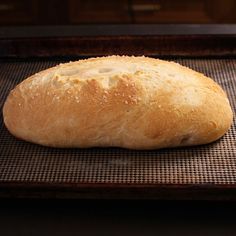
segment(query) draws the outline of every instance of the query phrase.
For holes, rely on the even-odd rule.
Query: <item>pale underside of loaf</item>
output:
[[[25,80],[12,90],[8,97],[3,109],[4,121],[9,131],[18,138],[43,145],[55,147],[77,147],[81,148],[94,147],[108,147],[112,146],[136,149],[155,149],[159,148],[205,144],[216,140],[225,134],[232,122],[232,112],[226,95],[219,85],[209,78],[199,73],[175,63],[144,57],[112,56],[108,57],[93,58],[59,65],[36,74]]]

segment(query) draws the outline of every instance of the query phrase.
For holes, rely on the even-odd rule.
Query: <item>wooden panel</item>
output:
[[[17,1],[19,0],[1,0],[0,5],[0,24],[4,25],[5,24],[14,24],[31,23],[36,19],[37,11],[37,6],[38,1],[34,0],[30,1],[26,0]]]
[[[38,5],[37,12],[38,10],[37,22],[35,23],[42,25],[53,25],[68,24],[68,6],[67,0],[59,0],[61,1],[55,0],[38,0]]]
[[[118,24],[137,23],[223,23],[236,23],[236,0],[191,0],[193,1],[185,0],[108,0],[59,0],[61,1],[53,0],[1,0],[0,5],[0,25],[58,25],[79,24],[120,23]]]
[[[236,21],[236,13],[235,15],[236,9],[236,1],[234,0],[223,0],[225,1],[219,0],[207,0],[206,3],[206,9],[209,15],[214,21],[215,22],[228,22],[235,23]]]
[[[132,10],[133,8],[134,21],[137,23],[182,23],[186,22],[191,23],[209,23],[213,21],[206,11],[205,6],[206,1],[202,0],[192,0],[194,1],[182,0],[177,1],[169,0],[133,0]]]
[[[130,20],[129,14],[127,10],[128,2],[128,0],[111,1],[103,0],[89,0],[85,1],[79,0],[80,1],[74,0],[70,0],[69,3],[69,12],[70,22],[73,23],[100,23],[104,22],[115,23],[128,23]]]

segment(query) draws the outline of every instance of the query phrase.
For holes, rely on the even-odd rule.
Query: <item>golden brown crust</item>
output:
[[[232,112],[226,95],[219,85],[209,78],[199,73],[175,63],[144,57],[110,56],[112,57],[93,58],[60,65],[38,73],[25,80],[10,93],[4,105],[3,113],[6,126],[13,135],[28,141],[52,147],[90,147],[99,146],[103,147],[114,146],[135,149],[153,149],[167,147],[195,145],[208,143],[218,139],[228,130],[232,122]]]

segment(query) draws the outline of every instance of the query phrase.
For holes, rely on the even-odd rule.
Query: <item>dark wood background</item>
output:
[[[232,0],[146,0],[61,0],[59,1],[55,0],[1,0],[0,5],[0,25],[63,25],[86,24],[101,24],[105,23],[126,24],[139,24],[143,23],[147,24],[154,23],[208,23],[236,23],[236,17],[235,13],[236,9],[236,2]]]

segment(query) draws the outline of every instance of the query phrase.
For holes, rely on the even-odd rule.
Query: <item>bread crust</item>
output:
[[[24,140],[51,147],[76,147],[80,148],[97,147],[109,147],[113,146],[134,149],[155,149],[169,147],[186,146],[204,144],[217,140],[226,133],[232,123],[233,115],[227,96],[220,86],[211,79],[197,72],[176,63],[145,57],[111,56],[107,57],[92,58],[59,65],[40,72],[23,81],[11,91],[3,107],[3,116],[6,127],[13,135]]]

